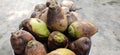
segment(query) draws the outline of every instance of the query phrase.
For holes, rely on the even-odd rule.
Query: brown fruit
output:
[[[82,37],[73,42],[68,46],[68,48],[76,53],[76,55],[89,55],[89,53],[91,45],[91,40],[89,38],[85,37]]]
[[[29,41],[26,47],[25,54],[28,55],[46,55],[46,51],[44,45],[41,43],[35,40],[30,40],[32,41]]]
[[[70,12],[68,7],[61,7],[64,11],[64,12],[66,15]]]
[[[52,31],[57,31],[64,32],[66,29],[68,25],[67,17],[66,16],[64,12],[60,6],[58,6],[58,3],[57,5],[55,1],[52,3],[50,3],[48,11],[47,20],[47,24],[48,28]]]
[[[39,11],[35,11],[32,13],[30,18],[38,18],[45,22],[46,23],[47,22],[47,18],[48,8],[43,9],[45,10]]]
[[[38,11],[34,11],[31,15],[30,19],[31,18],[39,18],[41,16],[42,12],[40,11],[36,12]]]
[[[47,24],[47,20],[48,8],[47,8],[43,10],[42,13],[39,18]]]
[[[73,12],[69,12],[67,15],[68,21],[68,25],[69,25],[74,22],[77,21],[81,21],[81,18],[78,13],[71,11]]]
[[[36,40],[35,39],[29,32],[23,30],[19,30],[17,31],[12,33],[11,39],[10,39],[12,47],[16,55],[17,54],[24,54],[25,48],[26,45],[28,41],[32,40]]]
[[[42,14],[44,9],[47,8],[46,5],[47,4],[37,4],[34,9],[34,12],[32,13],[30,18],[40,18],[40,17]]]
[[[46,4],[37,4],[34,9],[34,11],[38,11],[36,12],[44,10],[46,8]]]
[[[76,9],[76,7],[73,1],[71,0],[64,0],[61,2],[61,6],[64,7],[68,7],[70,11],[75,11]]]

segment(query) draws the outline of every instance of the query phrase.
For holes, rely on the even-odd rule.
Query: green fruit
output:
[[[55,34],[53,39],[55,39],[53,40],[59,43],[62,43],[65,39],[65,35],[60,32],[55,31],[53,31],[57,33]]]
[[[93,24],[89,22],[81,21],[76,21],[74,22],[69,26],[68,31],[69,35],[72,37],[77,39],[81,37],[89,37],[89,38],[93,35],[98,31],[97,27]]]
[[[77,55],[75,53],[68,49],[64,48],[61,48],[57,49],[47,54],[48,55]]]
[[[51,33],[48,39],[48,47],[50,50],[54,50],[58,48],[62,48],[66,47],[68,43],[68,39],[65,35],[58,31],[55,31]],[[54,47],[53,48],[53,46],[54,46]]]
[[[50,33],[49,30],[48,30],[46,25],[42,20],[38,19],[31,18],[30,23],[31,27],[33,32],[37,34],[40,38],[44,38],[48,37]]]
[[[46,22],[44,22],[41,20],[37,18],[29,18],[31,19],[26,19],[23,21],[22,22],[19,27],[19,29],[21,29],[25,30],[29,32],[33,35],[35,36],[33,37],[37,38],[35,39],[41,41],[42,40],[46,40],[48,37],[50,33],[50,32],[47,27],[45,23]]]

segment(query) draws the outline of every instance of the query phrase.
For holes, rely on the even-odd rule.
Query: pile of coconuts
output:
[[[48,1],[44,4],[37,4],[34,9],[34,11],[31,15],[31,17],[26,19],[21,22],[19,26],[19,30],[16,31],[11,33],[11,37],[10,39],[12,47],[14,51],[15,55],[89,55],[89,53],[91,46],[91,38],[98,30],[96,26],[93,23],[81,20],[81,19],[78,13],[76,12],[77,8],[75,6],[74,2],[70,0],[63,0],[60,5],[58,4],[56,0],[46,0]]]

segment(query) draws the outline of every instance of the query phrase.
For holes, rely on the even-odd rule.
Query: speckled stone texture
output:
[[[92,45],[91,50],[89,55],[120,55],[120,33],[119,35],[120,29],[120,0],[73,0],[75,3],[78,9],[79,8],[81,9],[76,11],[80,14],[82,20],[91,22],[95,24],[98,28],[99,29],[98,33],[97,33],[91,38],[92,40]],[[3,55],[13,55],[12,52],[11,48],[10,41],[11,32],[13,32],[19,29],[18,28],[18,27],[21,21],[25,19],[30,17],[30,16],[33,11],[35,5],[41,3],[45,3],[45,0],[0,0],[0,55],[2,54]],[[60,3],[61,0],[59,0]]]

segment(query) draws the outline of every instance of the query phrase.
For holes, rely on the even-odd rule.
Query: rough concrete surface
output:
[[[92,40],[92,45],[91,50],[89,55],[120,55],[120,33],[119,35],[120,29],[119,30],[120,26],[120,0],[73,0],[77,6],[77,8],[81,8],[81,9],[77,11],[80,15],[82,20],[91,22],[95,24],[98,28],[99,29],[98,33],[97,33],[91,38]],[[35,5],[39,3],[45,3],[45,0],[0,0],[0,55],[12,55],[11,47],[10,42],[11,31],[12,32],[13,32],[19,29],[18,28],[18,27],[21,21],[25,19],[30,17],[30,16],[33,11]]]

